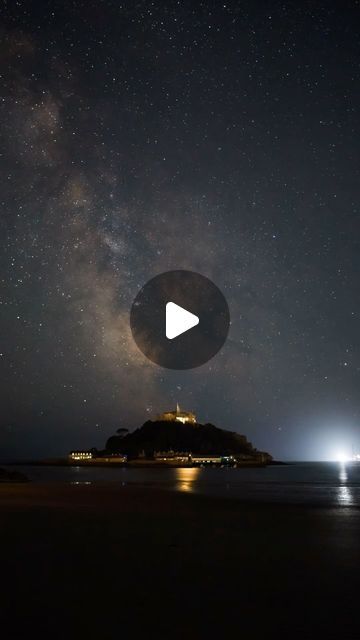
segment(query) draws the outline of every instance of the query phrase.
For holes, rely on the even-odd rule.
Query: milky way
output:
[[[359,44],[357,3],[268,3],[121,2],[6,2],[2,10],[0,63],[1,69],[1,306],[0,365],[2,396],[0,426],[0,455],[60,454],[72,447],[101,446],[119,425],[134,428],[150,416],[173,407],[176,401],[203,420],[244,433],[258,446],[278,456],[317,457],[330,438],[360,439],[359,260]],[[228,340],[221,352],[204,366],[186,372],[166,371],[147,361],[134,344],[129,329],[129,308],[140,287],[153,275],[178,268],[191,269],[213,279],[227,297],[233,322]]]

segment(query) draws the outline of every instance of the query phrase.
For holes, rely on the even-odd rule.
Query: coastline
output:
[[[100,468],[162,468],[166,469],[183,468],[193,468],[200,465],[180,463],[170,463],[148,460],[134,460],[123,462],[78,461],[74,462],[66,459],[45,459],[43,460],[28,460],[13,461],[0,464],[8,467],[17,466],[24,467],[22,466],[75,467]],[[283,465],[288,463],[280,462],[262,463],[258,461],[244,461],[233,466],[232,468],[262,468],[272,464],[279,465]],[[216,466],[220,468],[220,465],[213,465]]]
[[[149,637],[200,638],[218,633],[228,638],[240,631],[253,637],[272,631],[294,637],[333,633],[346,638],[355,624],[349,613],[357,607],[359,509],[314,507],[300,505],[266,504],[167,491],[139,486],[40,484],[0,485],[0,505],[3,521],[0,538],[5,554],[2,585],[3,620],[11,621],[14,637],[20,625],[36,625],[47,637],[62,638],[66,635],[113,638],[120,631]],[[54,623],[62,615],[59,629]]]

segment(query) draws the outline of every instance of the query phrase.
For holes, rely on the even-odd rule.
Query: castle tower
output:
[[[169,411],[159,415],[157,418],[158,421],[167,421],[172,422],[176,421],[178,422],[196,424],[196,416],[191,412],[185,412],[180,409],[179,403],[176,403],[176,411]]]

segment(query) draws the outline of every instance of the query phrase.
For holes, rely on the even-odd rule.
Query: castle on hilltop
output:
[[[176,410],[163,413],[156,417],[156,421],[180,422],[184,424],[188,423],[192,424],[196,424],[197,421],[194,413],[190,412],[181,411],[179,404],[177,402]]]

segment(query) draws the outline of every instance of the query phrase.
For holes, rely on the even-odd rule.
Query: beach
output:
[[[276,631],[277,637],[301,638],[358,637],[355,616],[358,604],[360,511],[356,508],[254,503],[136,486],[30,483],[0,486],[2,568],[1,589],[1,629],[11,629],[11,638],[23,637],[35,629],[37,637],[56,638],[82,637],[93,638],[143,637],[148,638],[259,637]]]

